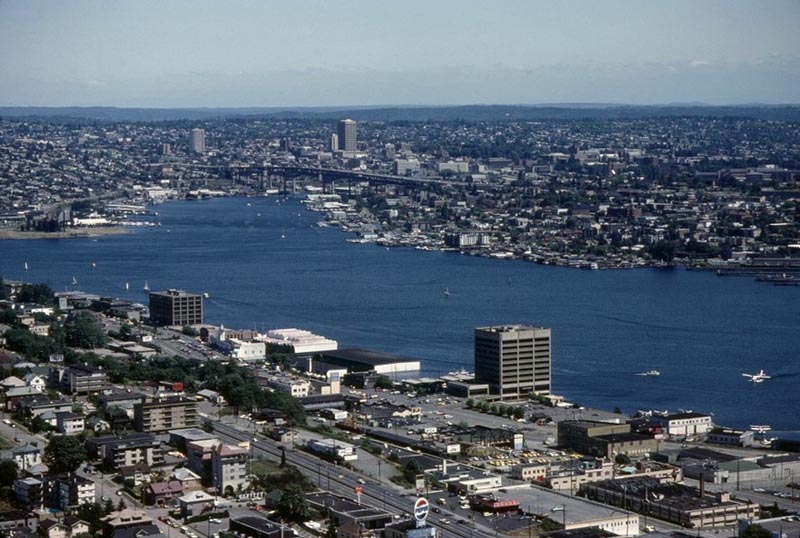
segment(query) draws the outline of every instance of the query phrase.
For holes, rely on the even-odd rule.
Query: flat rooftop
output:
[[[546,327],[523,324],[509,324],[507,325],[503,325],[482,327],[478,327],[474,330],[478,331],[502,333],[537,330],[546,330]]]
[[[526,486],[517,488],[508,488],[507,493],[501,492],[495,495],[500,499],[515,499],[520,502],[520,506],[524,511],[539,514],[546,515],[560,524],[565,520],[568,525],[600,520],[616,517],[637,517],[633,512],[583,499],[578,497],[561,494],[543,487],[533,486]]]
[[[381,352],[363,349],[353,348],[355,349],[345,349],[322,352],[322,362],[332,362],[331,360],[364,365],[369,366],[377,366],[409,362],[419,362],[419,359],[410,358],[401,356],[393,355]]]

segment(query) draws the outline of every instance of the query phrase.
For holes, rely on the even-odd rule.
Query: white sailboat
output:
[[[28,271],[29,267],[28,268],[28,263],[26,262],[24,262],[24,270],[27,271]]]
[[[286,238],[285,237],[285,229],[282,229],[281,238],[282,239]]]
[[[72,285],[77,285],[77,283],[78,283],[76,278],[73,274],[72,279]]]
[[[443,291],[443,294],[445,297],[449,297],[450,295],[449,288],[446,287]]]
[[[150,289],[149,285],[147,281],[145,281],[143,288],[144,291],[150,291]]]
[[[127,281],[125,284],[125,290],[128,291],[129,289],[129,284]]]

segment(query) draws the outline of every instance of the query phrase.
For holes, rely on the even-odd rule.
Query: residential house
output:
[[[32,533],[37,530],[38,523],[38,519],[35,514],[24,511],[17,510],[0,512],[0,535],[7,536],[16,536],[14,535],[24,536],[23,531]]]
[[[171,475],[171,479],[175,480],[181,483],[182,489],[187,492],[202,489],[201,477],[190,469],[182,467],[174,470]]]
[[[183,518],[194,516],[213,509],[214,497],[202,491],[195,491],[178,498],[181,514]]]
[[[122,479],[123,483],[129,480],[133,481],[135,486],[139,486],[146,482],[150,482],[151,469],[148,465],[141,463],[128,466],[123,466],[118,468],[118,476]]]
[[[23,380],[24,380],[26,385],[33,388],[38,390],[40,392],[44,392],[46,385],[46,377],[33,373],[29,373],[24,376]]]
[[[171,500],[176,499],[184,495],[184,490],[180,481],[173,480],[162,482],[153,482],[144,487],[143,491],[145,504],[150,505],[167,505]]]

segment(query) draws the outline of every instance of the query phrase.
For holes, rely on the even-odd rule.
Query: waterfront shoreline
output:
[[[64,239],[87,238],[126,234],[131,231],[122,226],[105,226],[90,229],[85,228],[56,232],[25,231],[6,229],[0,229],[0,241],[5,240],[25,240],[48,239]]]

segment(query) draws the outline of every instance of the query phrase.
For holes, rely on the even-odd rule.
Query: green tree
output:
[[[423,470],[419,462],[414,459],[410,459],[403,468],[402,473],[404,480],[409,483],[414,484],[418,475],[422,474]]]
[[[54,298],[53,291],[45,284],[23,284],[16,295],[16,301],[20,303],[33,303],[43,305],[52,305],[54,302]]]
[[[518,407],[514,408],[514,418],[518,420],[524,418],[525,416],[525,409],[522,407]]]
[[[466,404],[467,409],[473,409],[475,406],[475,402],[472,398],[468,398],[470,399],[467,399]]]
[[[376,381],[375,386],[376,388],[387,389],[392,389],[394,385],[391,379],[387,376],[381,374]]]
[[[73,472],[78,468],[81,463],[87,459],[87,454],[84,446],[80,439],[76,437],[66,436],[55,436],[50,441],[45,449],[44,456],[44,460],[51,472],[57,473],[68,472]]]
[[[761,525],[757,524],[751,524],[743,533],[741,538],[771,538],[773,533]]]
[[[200,335],[200,334],[198,330],[191,326],[187,325],[182,327],[182,334],[187,335],[185,336],[196,337]]]
[[[41,417],[42,416],[37,415],[32,419],[30,424],[30,428],[33,433],[37,433],[49,431],[51,428],[50,424]]]
[[[674,260],[676,248],[674,242],[662,240],[650,245],[648,249],[649,254],[655,259],[668,263],[672,263]]]
[[[303,489],[295,484],[290,484],[283,492],[277,506],[277,510],[283,519],[296,522],[303,522],[309,519],[310,513]]]
[[[333,517],[329,515],[329,520],[328,527],[324,536],[324,538],[337,538],[337,530],[334,521]]]
[[[65,325],[66,340],[69,345],[77,347],[90,349],[104,346],[107,340],[107,336],[101,324],[97,321],[92,313],[88,311],[80,311],[71,316]]]
[[[102,523],[101,518],[113,510],[113,506],[109,500],[104,505],[99,503],[83,503],[73,510],[73,514],[90,525],[90,536],[100,536],[102,529]]]
[[[8,287],[5,285],[4,280],[2,276],[0,276],[0,300],[4,300],[8,299],[10,294],[9,291]]]
[[[11,486],[18,476],[18,471],[17,464],[12,460],[6,460],[1,462],[0,463],[0,487],[7,487]]]

